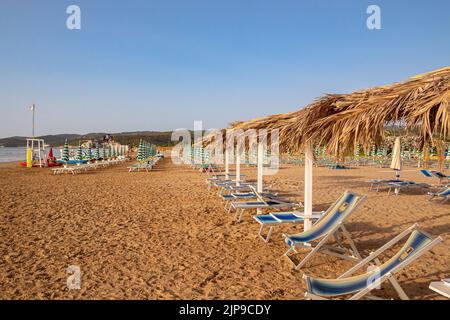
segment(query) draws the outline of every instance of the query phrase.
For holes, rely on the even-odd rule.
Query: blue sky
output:
[[[421,1],[307,0],[254,1],[248,0],[178,0],[80,1],[46,0],[36,1],[2,0],[0,4],[0,137],[31,134],[31,115],[27,108],[32,102],[37,104],[37,135],[63,133],[111,132],[142,130],[170,130],[183,127],[192,128],[194,120],[204,120],[204,128],[223,127],[232,121],[297,110],[325,93],[346,92],[403,80],[413,75],[449,65],[450,0]],[[366,10],[369,4],[379,5],[382,13],[382,30],[368,30],[366,26]],[[82,30],[66,29],[66,8],[73,3],[81,7]]]

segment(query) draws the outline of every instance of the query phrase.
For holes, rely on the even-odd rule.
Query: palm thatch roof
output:
[[[385,129],[387,124],[396,124],[410,130],[415,130],[423,142],[448,139],[450,132],[450,66],[424,74],[416,76],[405,82],[355,92],[349,94],[329,95],[317,100],[305,108],[300,117],[291,119],[288,125],[282,128],[280,137],[283,144],[289,145],[296,149],[300,149],[304,143],[311,140],[322,144],[326,144],[336,152],[352,149],[355,144],[359,144],[366,148],[372,143],[381,143],[385,136]]]
[[[386,125],[396,125],[408,130],[414,131],[422,142],[428,141],[432,142],[445,140],[449,138],[450,132],[450,66],[416,76],[404,82],[358,91],[348,94],[328,94],[316,100],[306,107],[294,112],[272,115],[254,119],[249,121],[232,123],[230,129],[234,130],[265,129],[280,129],[280,147],[285,150],[292,150],[297,151],[303,148],[304,144],[309,141],[329,146],[336,154],[353,149],[357,143],[367,149],[374,143],[379,145],[386,138]],[[211,143],[213,136],[208,136],[203,139],[203,144]],[[225,128],[222,132],[222,137],[225,138]]]

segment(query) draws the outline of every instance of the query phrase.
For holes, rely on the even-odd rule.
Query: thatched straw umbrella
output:
[[[258,118],[245,122],[236,122],[232,124],[232,131],[237,132],[243,132],[249,130],[261,130],[265,129],[270,134],[271,130],[278,130],[294,119],[298,120],[298,116],[304,111],[300,109],[300,111],[274,115]],[[257,191],[262,193],[263,189],[263,176],[264,154],[264,142],[258,136],[257,141],[253,141],[257,144]],[[240,172],[240,161],[241,155],[244,150],[237,150],[236,155],[236,170],[237,180],[239,180]]]
[[[314,102],[306,108],[302,119],[297,123],[297,119],[293,119],[289,124],[281,129],[280,139],[283,143],[295,149],[305,149],[305,215],[312,214],[312,165],[307,164],[312,160],[312,142],[325,143],[337,154],[353,149],[355,145],[360,144],[367,150],[373,142],[379,144],[385,139],[386,125],[397,125],[402,127],[407,131],[415,131],[424,143],[428,141],[433,142],[448,139],[450,132],[450,67],[423,74],[416,76],[405,82],[355,92],[350,94],[326,96]]]
[[[432,143],[448,138],[450,133],[450,66],[427,73],[413,77],[407,81],[386,86],[378,87],[343,95],[335,95],[336,99],[320,99],[309,106],[310,111],[318,114],[311,117],[313,123],[302,122],[299,126],[294,123],[285,129],[283,133],[286,138],[285,142],[294,147],[301,148],[307,140],[315,140],[319,142],[326,142],[337,153],[347,151],[353,148],[355,144],[361,144],[365,149],[369,148],[371,143],[381,144],[386,135],[386,125],[397,125],[414,132],[420,137],[423,142],[428,141]]]
[[[367,150],[373,143],[380,144],[385,137],[386,125],[398,125],[409,131],[416,132],[423,142],[431,142],[448,139],[450,132],[450,67],[448,67],[414,77],[405,82],[356,92],[349,94],[339,94],[327,95],[315,101],[305,108],[293,113],[269,116],[252,120],[247,122],[238,122],[233,124],[232,130],[263,129],[280,129],[280,147],[284,149],[305,150],[305,215],[312,215],[312,188],[313,142],[329,145],[337,155],[353,149],[355,145],[360,145]],[[262,173],[262,165],[258,164],[258,181]],[[309,228],[310,224],[307,219],[305,229]]]

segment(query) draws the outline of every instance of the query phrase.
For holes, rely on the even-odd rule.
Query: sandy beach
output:
[[[205,183],[206,175],[185,166],[176,166],[167,157],[151,172],[127,173],[126,164],[74,176],[53,176],[49,169],[25,169],[11,163],[0,165],[0,298],[5,299],[303,299],[305,288],[302,273],[325,278],[335,278],[350,267],[353,263],[328,256],[318,255],[303,271],[294,271],[283,254],[287,248],[282,239],[282,233],[301,230],[302,226],[288,226],[274,232],[272,242],[266,244],[257,237],[259,226],[248,214],[240,224],[234,224],[233,216],[224,211],[222,202],[215,192],[208,192]],[[429,233],[442,236],[444,241],[401,273],[399,279],[408,295],[414,299],[442,299],[428,288],[429,283],[450,276],[450,205],[428,202],[428,196],[422,191],[403,191],[399,196],[388,195],[386,191],[374,192],[369,190],[366,180],[373,178],[393,178],[393,173],[388,169],[361,167],[347,170],[314,169],[314,209],[324,209],[346,190],[367,195],[367,199],[351,218],[347,226],[359,250],[365,255],[382,245],[398,233],[416,222]],[[284,165],[277,175],[265,177],[265,183],[271,184],[273,189],[290,198],[301,201],[303,197],[303,167]],[[69,290],[66,285],[68,264],[81,267],[81,290]],[[438,183],[421,176],[416,168],[405,168],[401,178],[430,183]],[[384,297],[397,297],[388,283],[378,294]],[[251,179],[255,178],[255,168],[246,168],[242,170]]]

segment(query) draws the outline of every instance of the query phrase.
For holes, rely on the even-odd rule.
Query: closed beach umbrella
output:
[[[75,159],[79,161],[83,160],[83,154],[81,144],[81,142],[79,142],[79,144],[76,155]]]
[[[143,161],[143,142],[144,141],[140,140],[138,147],[136,159],[138,161]]]
[[[95,160],[99,160],[100,156],[99,147],[97,144],[94,152],[94,158]]]
[[[67,163],[69,160],[69,148],[68,143],[66,138],[63,148],[63,150],[61,158],[62,161]]]
[[[400,171],[402,167],[401,150],[401,144],[400,139],[398,136],[395,141],[395,142],[392,155],[391,169],[395,170],[397,180],[400,176]]]
[[[88,159],[88,161],[92,160],[92,151],[91,147],[88,147],[88,148],[85,155],[87,161]]]
[[[105,160],[106,156],[106,152],[105,147],[106,146],[102,145],[100,157],[101,159]]]

